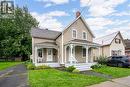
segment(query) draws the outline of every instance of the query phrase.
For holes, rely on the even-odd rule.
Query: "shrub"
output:
[[[35,65],[30,63],[31,64],[27,64],[27,69],[30,70],[34,70],[36,68]]]
[[[44,65],[40,66],[37,66],[36,68],[37,70],[42,69],[50,69],[52,67],[49,66]]]
[[[77,73],[81,72],[77,69],[75,69],[71,72]]]
[[[28,64],[32,64],[33,63],[29,60],[28,60],[23,63],[27,66]]]
[[[65,70],[69,72],[71,72],[75,69],[77,69],[73,66],[68,66],[70,67],[66,67]]]
[[[94,69],[101,68],[103,66],[100,64],[95,64],[97,65],[92,65],[91,68]]]
[[[99,56],[97,60],[98,63],[104,65],[108,64],[107,63],[107,59],[108,60],[106,56]]]

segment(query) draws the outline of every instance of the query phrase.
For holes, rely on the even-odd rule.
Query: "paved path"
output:
[[[0,78],[0,87],[28,87],[27,84],[27,71],[24,65],[22,64],[18,64],[20,65],[15,66],[0,72],[0,76],[1,74],[2,76],[3,72],[7,72],[10,71],[8,74],[1,77]]]
[[[129,77],[125,77],[111,80],[112,81],[101,82],[103,83],[93,85],[91,86],[86,86],[89,87],[130,87],[130,75]]]
[[[100,73],[92,71],[91,69],[90,71],[88,70],[86,71],[79,72],[82,74],[95,76],[100,77],[102,77],[108,79],[112,79],[112,76]]]

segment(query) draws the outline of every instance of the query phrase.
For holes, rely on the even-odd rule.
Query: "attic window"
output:
[[[115,41],[115,43],[120,44],[121,43],[121,39],[116,38]]]
[[[72,31],[72,38],[77,38],[77,32],[74,28]]]
[[[87,39],[87,35],[86,32],[83,32],[82,35],[83,39],[87,40],[85,39]]]

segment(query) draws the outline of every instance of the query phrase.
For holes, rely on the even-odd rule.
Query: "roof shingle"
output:
[[[47,29],[33,28],[31,31],[31,35],[32,37],[43,38],[52,39],[56,39],[61,33],[61,32],[49,30]]]
[[[112,41],[116,36],[119,32],[120,31],[116,32],[115,32],[111,34],[98,38],[95,38],[94,41],[96,43],[104,45],[108,45],[111,44]]]

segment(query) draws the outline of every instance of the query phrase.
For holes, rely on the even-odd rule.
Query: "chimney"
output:
[[[77,11],[76,14],[76,18],[77,18],[81,15],[80,11]]]

